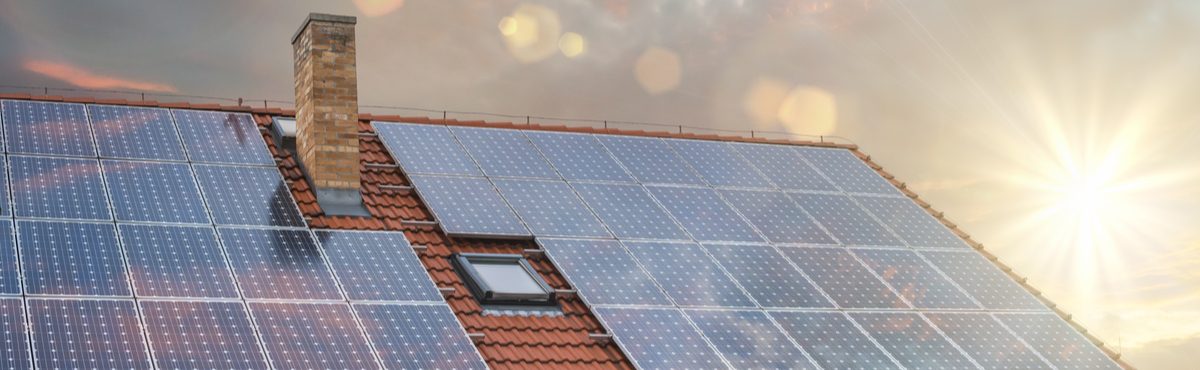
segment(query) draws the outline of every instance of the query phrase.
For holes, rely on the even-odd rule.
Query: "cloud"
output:
[[[93,89],[127,89],[156,92],[177,92],[176,88],[170,85],[151,82],[132,80],[98,74],[70,64],[39,60],[25,61],[23,66],[26,70],[62,81],[78,87]]]
[[[937,179],[913,182],[907,184],[908,188],[917,192],[923,192],[949,190],[957,190],[973,186],[983,181],[977,178],[949,178],[947,179]]]
[[[1200,336],[1180,339],[1171,339],[1153,342],[1143,346],[1125,351],[1124,356],[1132,365],[1147,369],[1159,369],[1163,370],[1180,369],[1193,369],[1195,365],[1195,354],[1200,352]]]

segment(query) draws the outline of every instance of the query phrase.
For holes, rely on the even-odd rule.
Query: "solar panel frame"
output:
[[[854,321],[899,363],[909,369],[978,369],[979,365],[970,358],[954,343],[948,339],[931,324],[925,321],[923,317],[914,312],[849,312],[848,314]]]
[[[140,321],[136,303],[132,300],[59,299],[31,298],[26,299],[31,336],[32,353],[38,368],[92,368],[96,362],[111,363],[120,360],[121,364],[110,364],[111,368],[136,369],[153,369],[152,359],[144,335],[144,328]],[[124,352],[126,356],[93,358],[89,356],[81,358],[68,358],[72,356],[98,353]],[[63,323],[50,321],[51,317],[68,318],[70,322]],[[94,318],[107,321],[86,323]],[[82,343],[75,342],[82,338],[87,340]],[[54,365],[61,362],[67,362],[62,365]],[[43,334],[49,339],[43,340]]]
[[[706,183],[715,188],[748,188],[769,189],[774,187],[757,169],[738,153],[733,148],[729,143],[721,141],[689,140],[681,139],[664,139],[676,153],[696,171]]]
[[[802,271],[841,308],[874,309],[911,309],[910,305],[902,299],[885,283],[845,248],[836,247],[800,246],[780,246],[778,250]]]
[[[999,269],[993,263],[974,251],[923,250],[918,252],[922,256],[964,291],[967,295],[972,297],[986,309],[993,310],[1048,310],[1046,306]]]
[[[449,367],[455,369],[488,369],[487,365],[450,308],[445,305],[419,305],[369,304],[355,303],[352,307],[368,339],[385,368],[426,369]],[[397,322],[401,319],[411,323],[414,317],[424,327],[418,328],[408,327],[412,331],[405,333]],[[439,327],[429,326],[430,321]],[[392,323],[392,325],[385,325],[384,321]]]
[[[128,297],[132,296],[131,284],[128,280],[128,271],[117,235],[115,225],[111,223],[17,220],[16,226],[20,259],[22,263],[22,275],[26,294],[39,295]],[[86,269],[75,269],[75,267],[86,267]],[[47,236],[50,240],[40,239]]]
[[[388,122],[373,122],[372,126],[388,151],[407,175],[419,174],[446,175],[483,176],[483,172],[447,127],[443,125],[419,124]]]
[[[935,248],[970,249],[968,245],[948,228],[929,214],[910,199],[873,196],[852,196],[858,204],[909,246],[916,248]]]
[[[652,369],[666,368],[683,369],[730,369],[729,365],[703,336],[688,320],[681,310],[674,308],[640,308],[596,307],[594,312],[599,320],[614,336],[614,340],[637,368]],[[648,340],[637,335],[645,330],[657,336],[681,335],[670,340]],[[673,356],[676,350],[682,352],[683,356]],[[657,349],[664,345],[669,350]]]
[[[784,193],[780,192],[745,190],[720,190],[718,192],[723,200],[739,213],[763,236],[773,243],[828,244],[837,243],[809,214]]]
[[[775,187],[785,190],[818,191],[834,192],[839,190],[795,151],[794,146],[786,145],[739,143],[731,143],[735,150],[771,182]]]
[[[860,159],[847,149],[841,149],[806,147],[795,146],[794,150],[833,184],[845,192],[852,193],[878,194],[896,196],[904,196],[899,190],[867,165],[864,161]]]
[[[622,241],[630,253],[676,304],[682,307],[729,307],[736,308],[757,307],[757,303],[727,274],[699,244],[692,243],[672,242]]]
[[[537,242],[557,268],[590,306],[611,305],[673,306],[673,302],[620,242],[612,240],[544,238],[538,238]],[[614,294],[620,292],[628,294]]]
[[[445,302],[443,297],[402,232],[330,230],[314,230],[317,242],[327,259],[334,276],[351,301],[410,301]]]
[[[240,298],[240,293],[215,229],[210,226],[155,225],[149,224],[118,224],[118,236],[125,251],[135,294],[140,297],[231,299]]]
[[[793,264],[774,247],[769,245],[735,245],[710,243],[702,245],[718,264],[763,308],[835,308],[834,303],[805,273]]]
[[[350,369],[382,369],[375,351],[354,314],[350,304],[344,302],[324,303],[249,302],[249,311],[272,369],[309,369],[316,367]],[[303,346],[315,344],[330,347],[312,351]],[[325,340],[296,340],[306,335],[311,339],[319,337]],[[276,320],[284,322],[273,325]]]
[[[843,312],[835,311],[768,311],[769,315],[779,326],[788,335],[821,367],[835,369],[902,369],[888,353],[881,346]]]
[[[552,237],[613,238],[608,230],[566,182],[560,181],[493,179],[492,182],[502,197],[534,235]]]
[[[219,238],[226,252],[234,277],[243,296],[248,299],[333,300],[346,300],[326,261],[324,254],[309,230],[236,228],[217,227]],[[285,277],[287,281],[275,281],[280,277]]]
[[[562,178],[520,130],[451,126],[450,130],[482,170],[486,177],[532,178],[557,180]]]
[[[710,188],[666,186],[646,186],[646,189],[657,201],[695,240],[705,242],[737,242],[760,243],[766,241],[734,208],[724,201],[714,189]]]
[[[638,182],[644,184],[668,184],[702,186],[706,185],[696,172],[681,158],[674,151],[666,142],[658,138],[606,135],[595,136]]]
[[[189,165],[185,163],[151,162],[147,161],[101,160],[101,166],[114,217],[119,221],[150,222],[184,224],[213,224],[210,217],[198,184]]]
[[[484,236],[502,238],[532,238],[532,234],[495,188],[491,182],[483,178],[457,177],[425,175],[408,175],[420,198],[430,209],[442,230],[449,235]],[[471,187],[471,189],[449,189],[445,187]],[[461,194],[476,194],[476,197],[462,197]],[[459,202],[472,202],[464,204],[454,204]],[[472,223],[483,223],[478,226]],[[465,207],[470,209],[457,210]]]
[[[550,163],[563,179],[570,181],[593,181],[634,183],[635,179],[626,171],[594,135],[589,134],[525,131],[525,135]]]
[[[32,359],[29,340],[30,340],[28,327],[26,323],[24,300],[19,297],[5,297],[0,299],[0,341],[6,344],[0,351],[0,368],[16,370],[27,369],[34,369]]]
[[[198,301],[154,301],[140,300],[139,304],[141,316],[146,328],[145,333],[156,366],[161,369],[198,368],[202,366],[213,369],[219,368],[240,369],[268,368],[265,354],[243,302]]]
[[[1076,369],[1108,369],[1117,370],[1123,368],[1055,313],[994,313],[995,317],[1014,334],[1026,342],[1047,361],[1059,369],[1069,370]]]
[[[20,261],[18,257],[18,251],[14,221],[10,220],[0,220],[0,247],[8,252],[0,254],[0,295],[20,295],[24,292]]]
[[[743,369],[819,369],[808,354],[775,324],[764,311],[754,310],[708,310],[688,309],[683,312],[732,368]],[[729,338],[734,335],[742,338]]]
[[[837,194],[800,193],[790,192],[789,196],[832,236],[838,240],[840,244],[851,246],[904,246],[903,242],[888,229],[855,203],[849,196]]]
[[[192,167],[204,200],[210,212],[213,222],[218,225],[237,226],[292,227],[302,228],[306,227],[306,222],[283,177],[275,167],[258,167],[196,164]]]
[[[587,183],[576,182],[569,184],[608,229],[619,239],[687,240],[692,240],[682,228],[656,200],[640,185],[626,184]]]
[[[83,104],[71,103],[4,100],[3,105],[5,150],[9,153],[82,157],[97,157],[96,148],[86,110]],[[24,132],[28,130],[37,130],[33,132]]]
[[[914,251],[906,249],[886,249],[850,248],[851,252],[905,300],[914,307],[921,309],[980,309],[983,308],[956,285]]]
[[[9,173],[12,182],[13,212],[17,218],[43,218],[109,221],[113,219],[99,161],[95,159],[84,159],[53,157],[19,156],[9,156]]]
[[[88,104],[86,107],[95,138],[99,156],[103,158],[164,161],[188,161],[179,133],[169,110],[156,108]]]
[[[189,161],[196,163],[227,164],[232,165],[275,166],[275,162],[266,145],[257,125],[249,114],[241,113],[172,109],[171,113],[188,157]]]
[[[923,316],[969,356],[985,369],[1037,369],[1048,368],[1052,366],[1026,342],[1014,334],[998,320],[987,312],[923,312]]]

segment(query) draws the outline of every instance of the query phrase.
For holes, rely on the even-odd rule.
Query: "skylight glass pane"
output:
[[[492,290],[500,294],[544,294],[545,292],[533,277],[520,264],[512,263],[502,263],[472,262],[472,265],[479,274],[483,282],[487,283]]]

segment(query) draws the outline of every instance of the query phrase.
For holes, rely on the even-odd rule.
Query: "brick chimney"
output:
[[[369,216],[362,204],[360,189],[357,82],[356,67],[355,17],[310,13],[292,38],[296,113],[296,154],[308,180],[314,186],[319,203],[326,214]]]

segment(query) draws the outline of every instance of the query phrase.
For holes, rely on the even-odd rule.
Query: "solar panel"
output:
[[[901,369],[880,348],[841,312],[769,312],[770,315],[783,329],[798,344],[822,367],[828,369]]]
[[[341,285],[351,300],[422,301],[443,301],[442,296],[433,284],[420,261],[402,232],[375,232],[329,231],[316,231],[317,240],[322,247]]]
[[[106,158],[185,161],[186,157],[177,131],[168,110],[136,107],[100,105],[87,105],[87,111],[91,120],[100,156]]]
[[[986,308],[991,309],[1021,309],[1044,310],[1045,306],[1011,279],[994,265],[975,252],[929,251],[919,252],[924,256],[935,266],[942,271],[963,290]]]
[[[763,235],[773,243],[793,243],[832,244],[836,242],[824,231],[794,202],[786,195],[780,192],[729,190],[724,190],[719,192],[727,202],[735,208]]]
[[[770,319],[763,311],[686,310],[686,314],[731,366],[737,369],[819,369],[808,358],[806,354],[791,341]]]
[[[926,317],[950,339],[979,364],[986,369],[1042,369],[1051,367],[988,313],[924,313]]]
[[[161,369],[268,369],[243,303],[239,302],[184,302],[140,301],[141,313],[146,326],[146,333],[157,367]]]
[[[441,227],[447,234],[454,235],[470,234],[474,235],[526,237],[531,235],[512,210],[505,202],[487,179],[412,175],[410,178],[423,201],[430,207]]]
[[[703,185],[704,183],[692,169],[661,139],[623,136],[598,135],[597,137],[601,142],[628,171],[641,183]]]
[[[703,245],[719,264],[763,307],[796,308],[832,308],[830,301],[798,270],[793,266],[773,247],[764,245],[717,245],[707,244]]]
[[[624,242],[628,249],[679,306],[736,307],[755,307],[754,302],[741,292],[741,290],[712,260],[699,245],[690,243],[630,242]]]
[[[530,178],[559,179],[559,176],[521,131],[483,128],[451,127],[451,131],[480,166],[486,176],[493,177],[515,177]]]
[[[757,188],[771,188],[772,184],[755,170],[756,169],[733,149],[732,145],[726,142],[695,140],[667,139],[666,142],[710,185],[714,187]]]
[[[208,111],[182,110],[171,110],[191,161],[198,162],[227,164],[274,165],[274,161],[266,146],[261,133],[249,114]]]
[[[590,305],[614,304],[619,305],[671,305],[671,302],[638,265],[632,257],[619,242],[604,240],[582,240],[539,238],[536,242],[547,251],[554,263],[580,292]]]
[[[856,312],[848,314],[902,365],[909,369],[977,369],[973,362],[962,354],[951,342],[946,339],[916,313],[879,313]]]
[[[930,309],[979,309],[978,305],[914,252],[909,250],[873,249],[851,249],[854,253],[914,307]]]
[[[121,241],[126,251],[135,290],[140,297],[239,298],[238,293],[213,229],[209,227],[191,227],[156,225],[142,225],[120,224],[118,228]]]
[[[757,242],[764,241],[736,212],[719,197],[715,190],[707,188],[695,188],[648,186],[647,189],[665,208],[695,239],[700,241]]]
[[[649,369],[724,369],[728,368],[699,332],[691,326],[679,309],[640,309],[599,307],[594,311],[611,331],[618,342],[638,368]]]
[[[7,294],[18,295],[22,293],[16,246],[12,221],[4,220],[0,222],[0,249],[4,250],[0,254],[0,294]]]
[[[304,227],[305,222],[299,211],[287,185],[275,167],[244,167],[201,165],[194,165],[193,168],[215,223],[221,225],[242,225]]]
[[[17,221],[19,247],[26,290],[28,294],[82,295],[107,296],[131,296],[130,288],[113,224],[109,223],[77,223],[34,221]]]
[[[373,126],[387,149],[404,170],[406,174],[435,174],[481,176],[482,172],[452,134],[447,127],[438,125],[424,125],[376,122]]]
[[[1121,369],[1112,360],[1099,349],[1058,316],[1050,313],[1040,314],[1031,314],[1015,313],[1013,314],[995,314],[998,319],[1039,353],[1049,362],[1059,369]]]
[[[908,308],[903,301],[858,261],[844,248],[780,247],[779,250],[804,272],[842,308]]]
[[[559,181],[503,180],[494,180],[495,185],[502,195],[534,234],[540,236],[583,237],[592,237],[603,238],[612,236],[565,182]]]
[[[678,240],[689,240],[688,236],[650,196],[641,185],[576,183],[572,183],[573,188],[603,222],[618,238]]]
[[[345,303],[328,304],[270,303],[250,302],[250,310],[273,368],[280,369],[376,369],[380,367],[373,354],[370,346],[356,322],[349,305]]]
[[[732,145],[738,153],[770,180],[777,188],[791,190],[836,191],[838,190],[819,173],[802,159],[795,150],[793,146],[737,143],[733,143]]]
[[[29,349],[29,338],[25,323],[23,300],[19,298],[5,298],[0,300],[0,338],[5,344],[0,350],[0,368],[13,370],[26,369],[33,369]]]
[[[4,130],[8,153],[16,153],[95,157],[96,153],[84,106],[80,104],[4,100],[3,105]]]
[[[33,351],[39,369],[148,369],[152,368],[141,330],[136,307],[132,300],[86,300],[34,299],[27,299],[28,312],[32,335]]]
[[[594,136],[585,134],[554,133],[548,132],[525,131],[525,134],[564,179],[573,181],[580,180],[622,182],[634,182],[633,178],[623,169]]]
[[[909,199],[877,197],[858,196],[854,199],[911,246],[915,247],[970,248],[967,244],[943,225]]]
[[[343,299],[321,255],[319,248],[306,230],[275,230],[220,228],[219,233],[244,298],[296,299]]]
[[[123,221],[212,224],[189,165],[182,163],[118,161],[105,160],[102,164],[106,182],[113,205],[113,210],[117,219]]]
[[[72,219],[111,220],[108,203],[105,195],[100,167],[97,160],[38,157],[9,156],[14,212],[17,217],[59,218]]]
[[[902,195],[897,189],[872,169],[862,160],[849,151],[842,149],[828,149],[805,147],[795,147],[799,154],[806,159],[837,186],[844,191],[851,193],[870,193],[875,194]]]
[[[353,307],[385,367],[395,369],[486,369],[487,367],[459,323],[453,312],[445,305],[394,305],[358,304]]]
[[[855,204],[849,197],[841,195],[791,193],[791,197],[807,211],[836,238],[843,244],[850,245],[893,246],[903,246],[902,242]]]
[[[10,199],[8,168],[7,158],[1,155],[0,155],[0,217],[7,216],[12,216],[12,212],[9,199]]]

